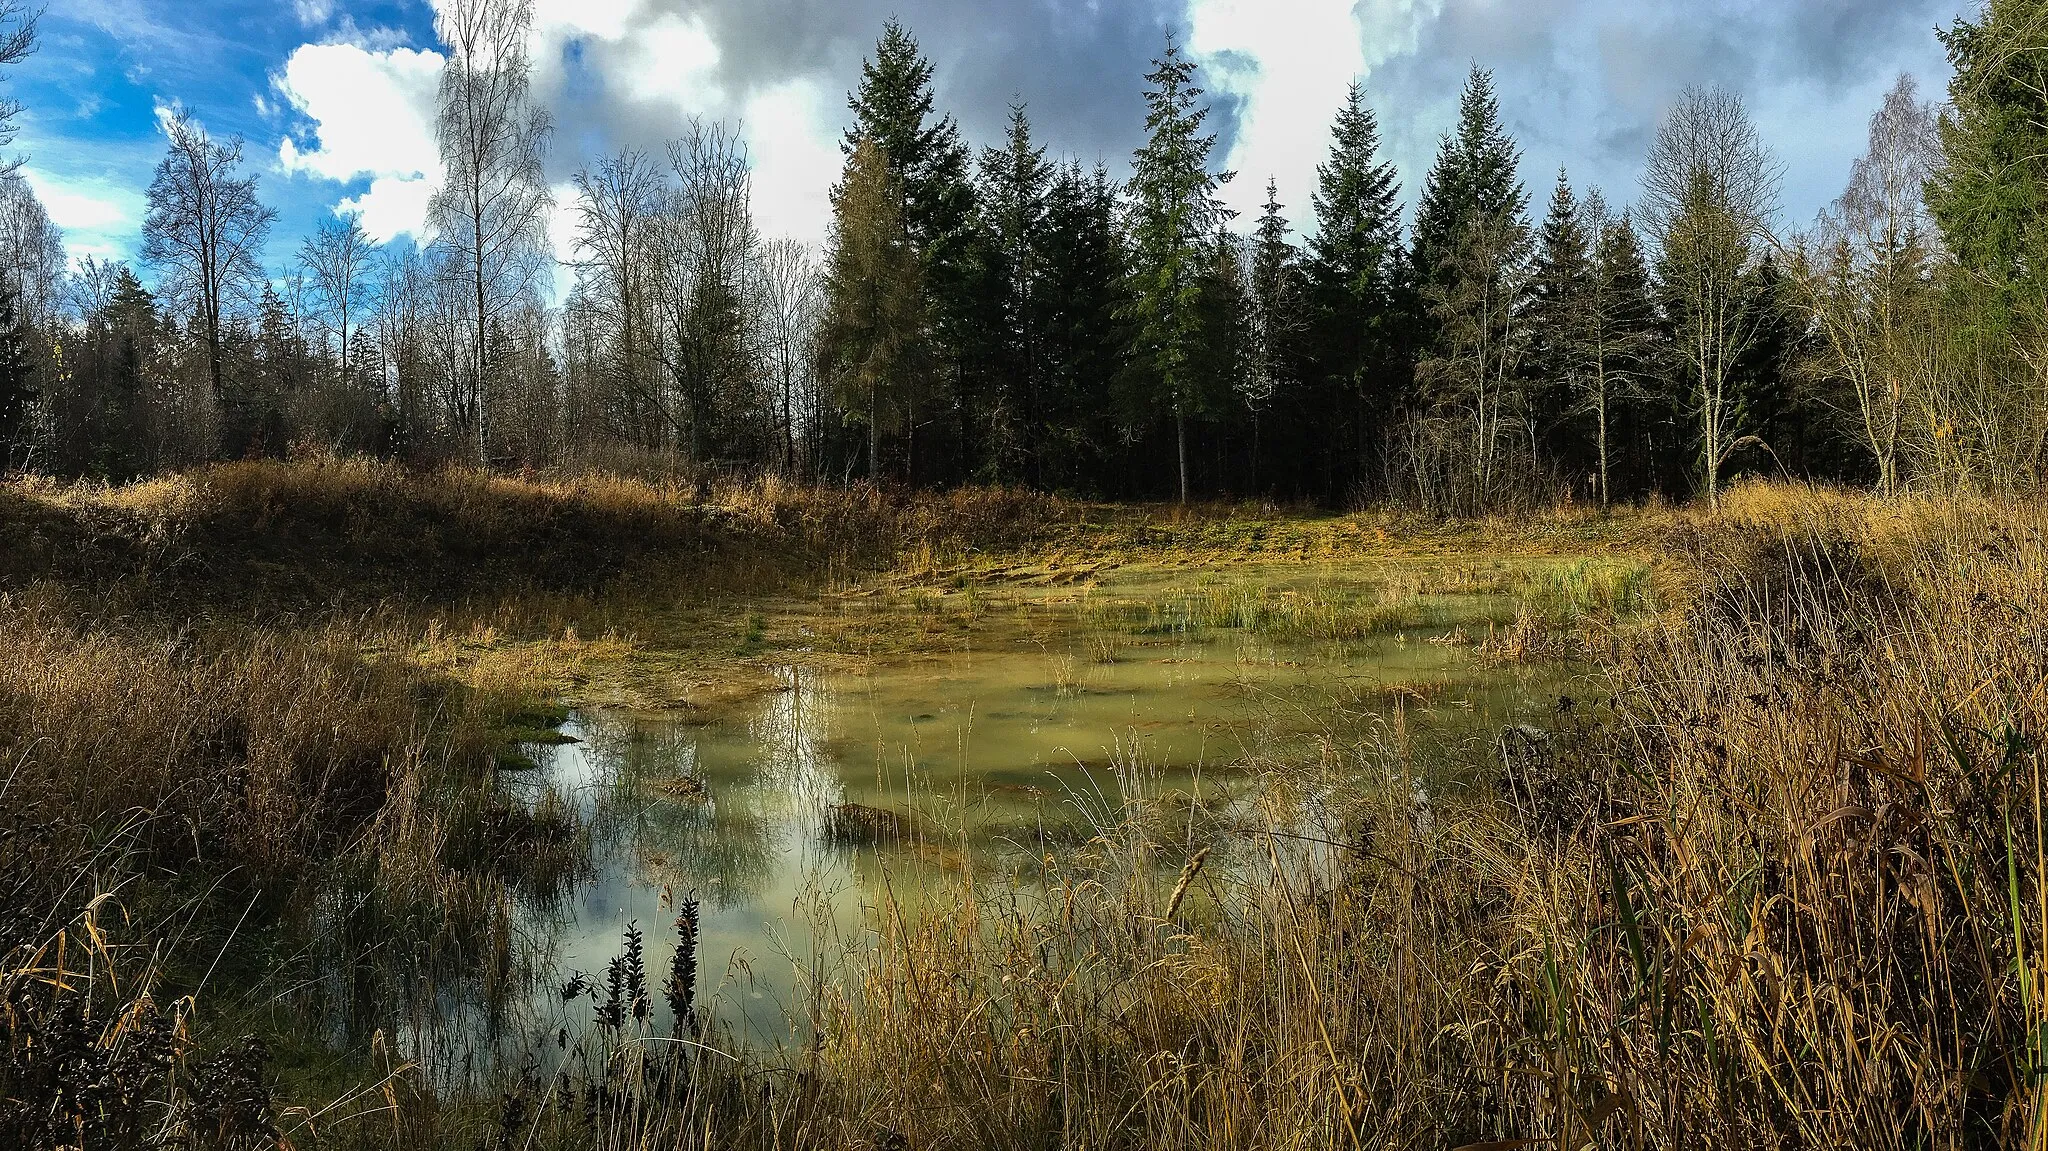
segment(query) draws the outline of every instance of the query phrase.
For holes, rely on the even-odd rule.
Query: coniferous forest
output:
[[[1267,187],[1259,218],[1235,219],[1216,197],[1221,183],[1264,176],[1222,172],[1198,70],[1169,36],[1144,78],[1147,140],[1124,176],[1047,151],[1020,105],[1003,140],[969,142],[933,96],[936,70],[906,26],[887,25],[851,93],[831,240],[824,251],[761,236],[750,217],[750,163],[737,133],[714,122],[685,123],[662,154],[623,151],[576,174],[574,202],[550,204],[542,173],[549,117],[527,94],[523,3],[475,0],[444,21],[451,54],[440,88],[440,143],[450,179],[432,206],[433,242],[381,251],[346,214],[306,237],[289,267],[262,264],[274,219],[242,145],[180,118],[155,178],[140,265],[86,260],[74,270],[25,181],[7,184],[6,385],[0,439],[14,468],[119,480],[210,460],[320,451],[494,467],[633,466],[935,487],[996,483],[1108,498],[1265,498],[1345,507],[1389,499],[1441,512],[1709,496],[1742,474],[1866,485],[2007,488],[2039,478],[2048,428],[2034,346],[2048,329],[2028,291],[2041,206],[2026,20],[1998,5],[1942,34],[1957,75],[1947,104],[1930,103],[1904,78],[1872,116],[1869,145],[1837,203],[1808,227],[1782,220],[1772,149],[1736,95],[1693,89],[1667,113],[1637,187],[1599,189],[1524,168],[1485,69],[1470,72],[1457,122],[1420,187],[1403,188],[1381,153],[1379,112],[1360,86],[1333,115],[1314,187]],[[557,306],[545,219],[566,212],[576,224],[574,288]],[[1282,214],[1289,199],[1313,206],[1314,231],[1296,236]]]

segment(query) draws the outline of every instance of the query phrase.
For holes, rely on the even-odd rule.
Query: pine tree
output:
[[[1198,352],[1193,362],[1197,394],[1212,398],[1216,415],[1237,415],[1258,370],[1250,273],[1249,242],[1219,227],[1209,246],[1198,302]]]
[[[27,322],[20,306],[20,294],[12,277],[0,274],[0,475],[24,462],[28,445],[27,426],[28,408],[37,398]]]
[[[2040,0],[1988,0],[1977,20],[1959,19],[1940,34],[1954,72],[1950,87],[1951,110],[1941,120],[1941,141],[1945,162],[1927,190],[1927,207],[1942,231],[1947,250],[1970,280],[1990,288],[1988,304],[2001,324],[2028,301],[2041,299],[2048,275],[2048,137],[2048,32],[2042,28]]]
[[[1164,52],[1148,76],[1148,142],[1135,154],[1132,184],[1133,299],[1130,306],[1142,374],[1137,408],[1156,405],[1170,410],[1175,432],[1179,499],[1188,499],[1187,420],[1207,409],[1194,356],[1200,344],[1201,294],[1217,227],[1230,216],[1215,194],[1231,174],[1209,171],[1216,136],[1202,131],[1210,109],[1199,104],[1203,91],[1193,83],[1195,68],[1169,34]]]
[[[932,85],[935,70],[912,35],[894,18],[887,22],[872,59],[864,61],[861,80],[848,102],[855,118],[842,147],[850,160],[861,139],[874,141],[901,190],[903,226],[920,261],[924,312],[933,334],[929,350],[937,372],[947,383],[963,456],[973,456],[980,383],[967,374],[986,335],[978,327],[982,313],[977,304],[981,257],[969,152],[951,115],[938,116]],[[962,469],[973,467],[973,459],[963,457]]]
[[[1261,415],[1295,382],[1298,345],[1303,328],[1304,286],[1299,251],[1289,239],[1290,228],[1278,197],[1277,182],[1269,179],[1266,201],[1251,240],[1247,307],[1246,358],[1241,396],[1253,422],[1250,470],[1251,489],[1259,491]]]
[[[1532,416],[1560,462],[1577,465],[1576,417],[1584,412],[1582,401],[1595,356],[1592,320],[1594,273],[1592,251],[1602,209],[1580,204],[1564,171],[1560,170],[1548,213],[1538,233],[1528,315],[1531,349],[1526,365],[1532,384]],[[1600,496],[1596,464],[1594,486]]]
[[[1362,465],[1373,419],[1391,407],[1402,385],[1399,347],[1402,324],[1397,305],[1397,267],[1400,257],[1401,208],[1397,175],[1391,163],[1381,160],[1377,119],[1356,82],[1335,121],[1330,159],[1318,168],[1318,188],[1312,199],[1319,231],[1309,244],[1308,274],[1314,286],[1317,357],[1325,379],[1350,397],[1354,462]]]
[[[1126,257],[1118,222],[1118,189],[1104,168],[1097,167],[1091,175],[1072,162],[1058,171],[1047,192],[1043,236],[1035,268],[1034,299],[1039,302],[1040,341],[1037,362],[1046,419],[1036,461],[1042,484],[1056,488],[1084,485],[1100,490],[1103,451],[1114,439],[1112,385],[1123,373],[1129,341],[1125,321]]]
[[[1505,459],[1505,436],[1525,419],[1518,379],[1527,342],[1523,323],[1532,232],[1526,217],[1528,197],[1518,178],[1519,151],[1502,126],[1490,74],[1475,67],[1464,91],[1458,132],[1444,140],[1418,206],[1413,239],[1413,274],[1426,315],[1425,354],[1416,371],[1429,399],[1469,427],[1463,480],[1468,510],[1476,510],[1498,497]]]
[[[1035,478],[1039,474],[1035,446],[1042,417],[1038,380],[1039,304],[1035,291],[1052,171],[1043,149],[1033,142],[1031,125],[1022,104],[1013,105],[1006,147],[986,149],[982,158],[980,204],[986,257],[983,263],[983,313],[979,326],[984,334],[990,381],[985,477],[999,480],[1015,474],[1019,466]]]
[[[844,180],[834,197],[835,220],[829,261],[827,314],[821,335],[821,360],[846,412],[866,430],[867,473],[871,479],[880,479],[880,438],[884,428],[914,433],[917,408],[930,373],[929,333],[925,317],[921,264],[903,221],[900,189],[880,147],[864,142],[853,151]],[[914,472],[914,440],[906,471]]]
[[[1601,226],[1594,256],[1588,329],[1591,340],[1584,403],[1594,424],[1598,495],[1603,508],[1612,502],[1616,429],[1632,416],[1634,424],[1643,424],[1643,407],[1650,399],[1649,384],[1660,376],[1659,324],[1648,263],[1631,220],[1626,214]],[[1645,450],[1637,453],[1645,458],[1655,454]]]
[[[1491,73],[1474,66],[1461,98],[1460,123],[1454,135],[1445,137],[1418,203],[1412,233],[1412,257],[1417,280],[1424,285],[1441,284],[1444,264],[1459,243],[1459,232],[1479,219],[1510,219],[1525,215],[1529,198],[1519,179],[1519,150],[1502,125]]]
[[[141,474],[163,461],[148,441],[149,423],[147,380],[158,358],[158,344],[175,342],[178,335],[175,323],[158,313],[157,301],[127,265],[120,264],[103,322],[108,345],[103,376],[87,417],[88,431],[84,457],[75,462],[105,478],[120,481]]]

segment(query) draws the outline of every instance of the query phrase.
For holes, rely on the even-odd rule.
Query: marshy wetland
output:
[[[522,905],[521,937],[537,941],[533,965],[550,973],[508,1025],[551,1035],[595,1026],[599,1005],[560,1010],[561,981],[604,971],[629,927],[647,933],[646,961],[662,971],[672,962],[677,901],[697,900],[701,1001],[734,1040],[754,1048],[798,1045],[812,1024],[804,998],[831,976],[828,958],[858,945],[877,909],[947,896],[962,882],[1021,884],[1046,853],[1083,851],[1139,797],[1177,804],[1220,872],[1268,829],[1259,805],[1267,767],[1324,761],[1331,749],[1370,740],[1402,748],[1416,795],[1465,787],[1503,728],[1544,718],[1595,675],[1586,663],[1504,657],[1499,639],[1531,612],[1577,613],[1576,594],[1626,617],[1651,610],[1646,566],[1632,561],[1451,559],[1426,564],[1381,557],[1344,564],[1103,567],[965,572],[927,586],[852,589],[813,600],[749,605],[742,643],[754,689],[712,705],[576,709],[502,778],[525,805],[571,812],[592,831],[590,857],[565,890]]]
[[[0,984],[0,1140],[26,1146],[413,1147],[1273,1147],[1560,1145],[1992,1146],[2035,1130],[2042,967],[2040,771],[2048,524],[2029,506],[1749,485],[1714,510],[1572,511],[1471,523],[1253,508],[1110,508],[986,490],[927,497],[751,487],[699,494],[625,479],[523,480],[317,462],[234,465],[125,489],[17,485],[0,492],[0,519],[22,545],[2,554]]]

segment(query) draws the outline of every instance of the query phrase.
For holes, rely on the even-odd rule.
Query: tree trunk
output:
[[[1188,501],[1188,481],[1185,419],[1183,407],[1176,402],[1175,409],[1179,486],[1179,502],[1184,506]]]
[[[1599,501],[1604,512],[1610,505],[1608,427],[1608,405],[1606,395],[1606,386],[1603,380],[1599,387],[1597,402],[1599,489]]]

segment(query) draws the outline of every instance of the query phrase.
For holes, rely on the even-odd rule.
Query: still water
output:
[[[483,1047],[499,1060],[536,1034],[583,1034],[594,1010],[586,999],[565,1005],[559,988],[581,974],[599,981],[629,928],[644,935],[646,970],[668,972],[679,908],[691,897],[701,904],[699,1001],[736,1043],[787,1044],[805,1016],[801,995],[846,943],[872,927],[870,912],[884,898],[915,906],[920,889],[941,876],[1000,875],[1007,864],[1083,845],[1135,787],[1222,802],[1251,785],[1255,762],[1310,762],[1363,738],[1401,738],[1445,772],[1446,785],[1501,729],[1554,705],[1568,672],[1493,664],[1478,657],[1455,628],[1501,610],[1477,597],[1439,613],[1432,626],[1347,641],[1272,640],[1250,629],[1210,626],[1109,628],[1071,605],[1010,606],[968,641],[934,653],[779,665],[770,690],[714,713],[575,713],[562,732],[575,742],[529,749],[538,769],[507,774],[506,786],[527,803],[563,802],[593,829],[590,867],[565,897],[522,903],[520,928],[541,970],[518,1040],[507,1029],[446,1020],[408,1037],[415,1047],[460,1048],[467,1067]]]

